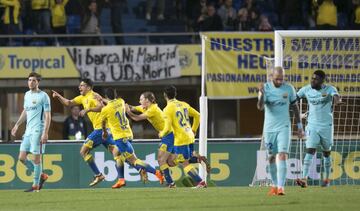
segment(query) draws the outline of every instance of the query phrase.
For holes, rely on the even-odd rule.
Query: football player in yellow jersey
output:
[[[130,118],[136,121],[147,120],[152,124],[155,129],[159,132],[164,128],[164,124],[163,113],[156,103],[154,94],[148,91],[141,94],[139,101],[140,105],[138,106],[126,106],[126,111]],[[172,179],[167,161],[171,153],[174,153],[174,136],[171,129],[168,134],[164,135],[161,139],[161,142],[159,146],[157,159],[161,170],[164,176],[167,183],[167,186],[171,188],[176,187],[175,183]],[[138,115],[134,113],[132,113],[136,111],[142,113]]]
[[[193,130],[197,129],[199,123],[196,123],[191,127],[189,119],[189,115],[192,116],[197,116],[198,112],[186,103],[176,99],[176,88],[173,86],[167,86],[164,91],[164,97],[167,101],[167,105],[164,109],[164,116],[165,124],[163,130],[159,132],[159,137],[162,137],[169,133],[172,129],[175,138],[174,141],[174,149],[176,157],[175,163],[181,163],[184,169],[184,172],[190,176],[197,184],[196,188],[203,188],[207,187],[206,182],[202,180],[198,174],[196,169],[191,165],[189,161],[191,157],[189,145],[193,143],[195,138]]]
[[[129,121],[126,116],[125,101],[121,98],[117,98],[116,92],[113,88],[108,88],[105,92],[105,96],[107,99],[107,105],[102,109],[101,113],[101,117],[103,133],[102,135],[105,140],[108,136],[108,132],[106,126],[108,124],[113,137],[117,147],[122,154],[129,163],[139,170],[139,168],[144,170],[155,175],[159,180],[160,184],[162,184],[164,179],[161,172],[157,170],[145,162],[137,158],[134,152],[131,142],[133,138],[133,134],[130,126]],[[124,183],[119,180],[118,183]]]
[[[118,172],[122,172],[120,168],[123,168],[123,160],[119,159],[119,152],[114,141],[110,135],[106,140],[102,140],[102,127],[101,123],[100,112],[103,106],[101,102],[98,99],[102,97],[97,93],[93,91],[93,82],[89,79],[82,79],[79,86],[80,95],[71,100],[65,98],[52,89],[53,97],[58,99],[64,106],[82,105],[84,109],[79,113],[83,117],[86,113],[92,123],[94,130],[87,138],[81,148],[80,153],[83,158],[88,164],[94,173],[95,175],[93,181],[88,185],[93,186],[97,184],[105,179],[104,175],[100,172],[96,164],[90,151],[95,148],[101,144],[110,151],[113,155],[116,162],[116,167]],[[114,184],[113,188],[120,188],[115,185]],[[124,176],[119,174],[119,178]]]

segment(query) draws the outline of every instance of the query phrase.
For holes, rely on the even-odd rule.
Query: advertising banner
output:
[[[75,66],[70,56],[65,48],[45,47],[25,47],[19,48],[13,47],[15,48],[0,48],[0,79],[19,78],[27,78],[30,72],[37,72],[41,74],[45,78],[79,78],[80,75]]]
[[[206,86],[207,96],[210,98],[245,98],[257,96],[257,88],[258,84],[266,82],[266,62],[263,56],[272,58],[274,49],[273,33],[202,33],[206,38],[206,45],[205,49]]]
[[[209,142],[208,147],[208,158],[212,168],[211,173],[208,179],[212,180],[217,186],[248,186],[252,182],[255,172],[258,180],[262,180],[271,178],[267,169],[268,163],[265,151],[258,151],[260,144],[259,142],[230,142],[222,141],[222,143],[216,142]],[[80,143],[52,143],[47,145],[46,152],[43,157],[43,171],[48,174],[49,178],[46,183],[46,188],[88,188],[93,176],[89,167],[80,156],[79,152],[81,145]],[[27,188],[31,185],[32,179],[31,171],[26,170],[25,166],[17,161],[19,144],[1,144],[0,151],[0,189],[12,189]],[[335,183],[344,184],[344,181],[349,181],[353,184],[360,184],[359,160],[360,158],[360,148],[355,141],[350,143],[350,151],[345,151],[340,147],[335,150],[331,153],[333,161],[331,179]],[[104,147],[98,147],[92,152],[99,169],[105,176],[105,181],[101,182],[97,187],[110,188],[117,180],[117,173],[112,155]],[[134,143],[134,147],[137,157],[145,161],[158,169],[157,154],[158,143]],[[159,183],[154,175],[148,174],[150,182],[145,184],[140,181],[140,176],[136,169],[126,164],[125,167],[125,178],[127,182],[127,187],[160,187]],[[288,167],[287,178],[289,182],[301,177],[300,163],[303,161],[297,156],[288,159]],[[309,176],[311,180],[317,180],[321,179],[321,157],[315,157],[310,172]],[[174,180],[179,180],[185,176],[183,169],[177,166],[170,169]],[[290,154],[294,156],[296,148],[292,146]]]
[[[181,70],[179,62],[179,52],[177,45],[149,45],[137,46],[102,46],[80,47],[68,47],[68,51],[72,58],[75,65],[80,72],[82,77],[91,79],[95,82],[134,82],[165,79],[180,77],[181,75]]]

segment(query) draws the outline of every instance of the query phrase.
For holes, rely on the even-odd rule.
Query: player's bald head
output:
[[[283,83],[285,72],[283,68],[279,66],[278,66],[273,69],[272,74],[273,83],[275,87],[280,87]]]
[[[284,75],[285,72],[283,68],[279,66],[275,67],[272,71],[273,76],[275,74],[280,74]]]

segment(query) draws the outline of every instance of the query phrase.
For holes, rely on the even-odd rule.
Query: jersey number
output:
[[[118,119],[120,123],[121,128],[124,129],[126,128],[127,124],[127,119],[125,115],[126,114],[122,112],[121,114],[118,110],[115,114]]]
[[[188,112],[188,111],[185,107],[183,111],[184,112],[178,111],[176,112],[176,116],[178,119],[179,124],[181,127],[185,127],[186,125],[186,123],[190,123]]]

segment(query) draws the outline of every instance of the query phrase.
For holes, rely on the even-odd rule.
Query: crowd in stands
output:
[[[183,23],[183,31],[193,32],[206,31],[272,31],[276,29],[289,29],[298,30],[317,29],[321,30],[336,29],[360,29],[360,0],[4,0],[0,0],[0,35],[27,34],[86,34],[90,36],[76,40],[78,45],[95,45],[102,44],[98,34],[103,33],[102,28],[108,25],[111,29],[110,33],[118,33],[129,32],[129,26],[125,26],[124,21],[128,21],[122,17],[131,10],[142,14],[135,17],[141,19],[147,24],[156,23],[160,32],[166,32],[167,21]],[[110,10],[110,17],[104,20],[100,18],[103,9]],[[0,46],[13,44],[3,37],[0,41]],[[124,44],[123,37],[115,37],[115,44]],[[53,45],[54,39],[42,39],[49,45]],[[129,8],[130,2],[133,6],[136,1],[138,6]],[[66,38],[59,38],[60,41],[66,42]],[[34,42],[33,38],[27,42]],[[27,45],[26,40],[22,44]]]

